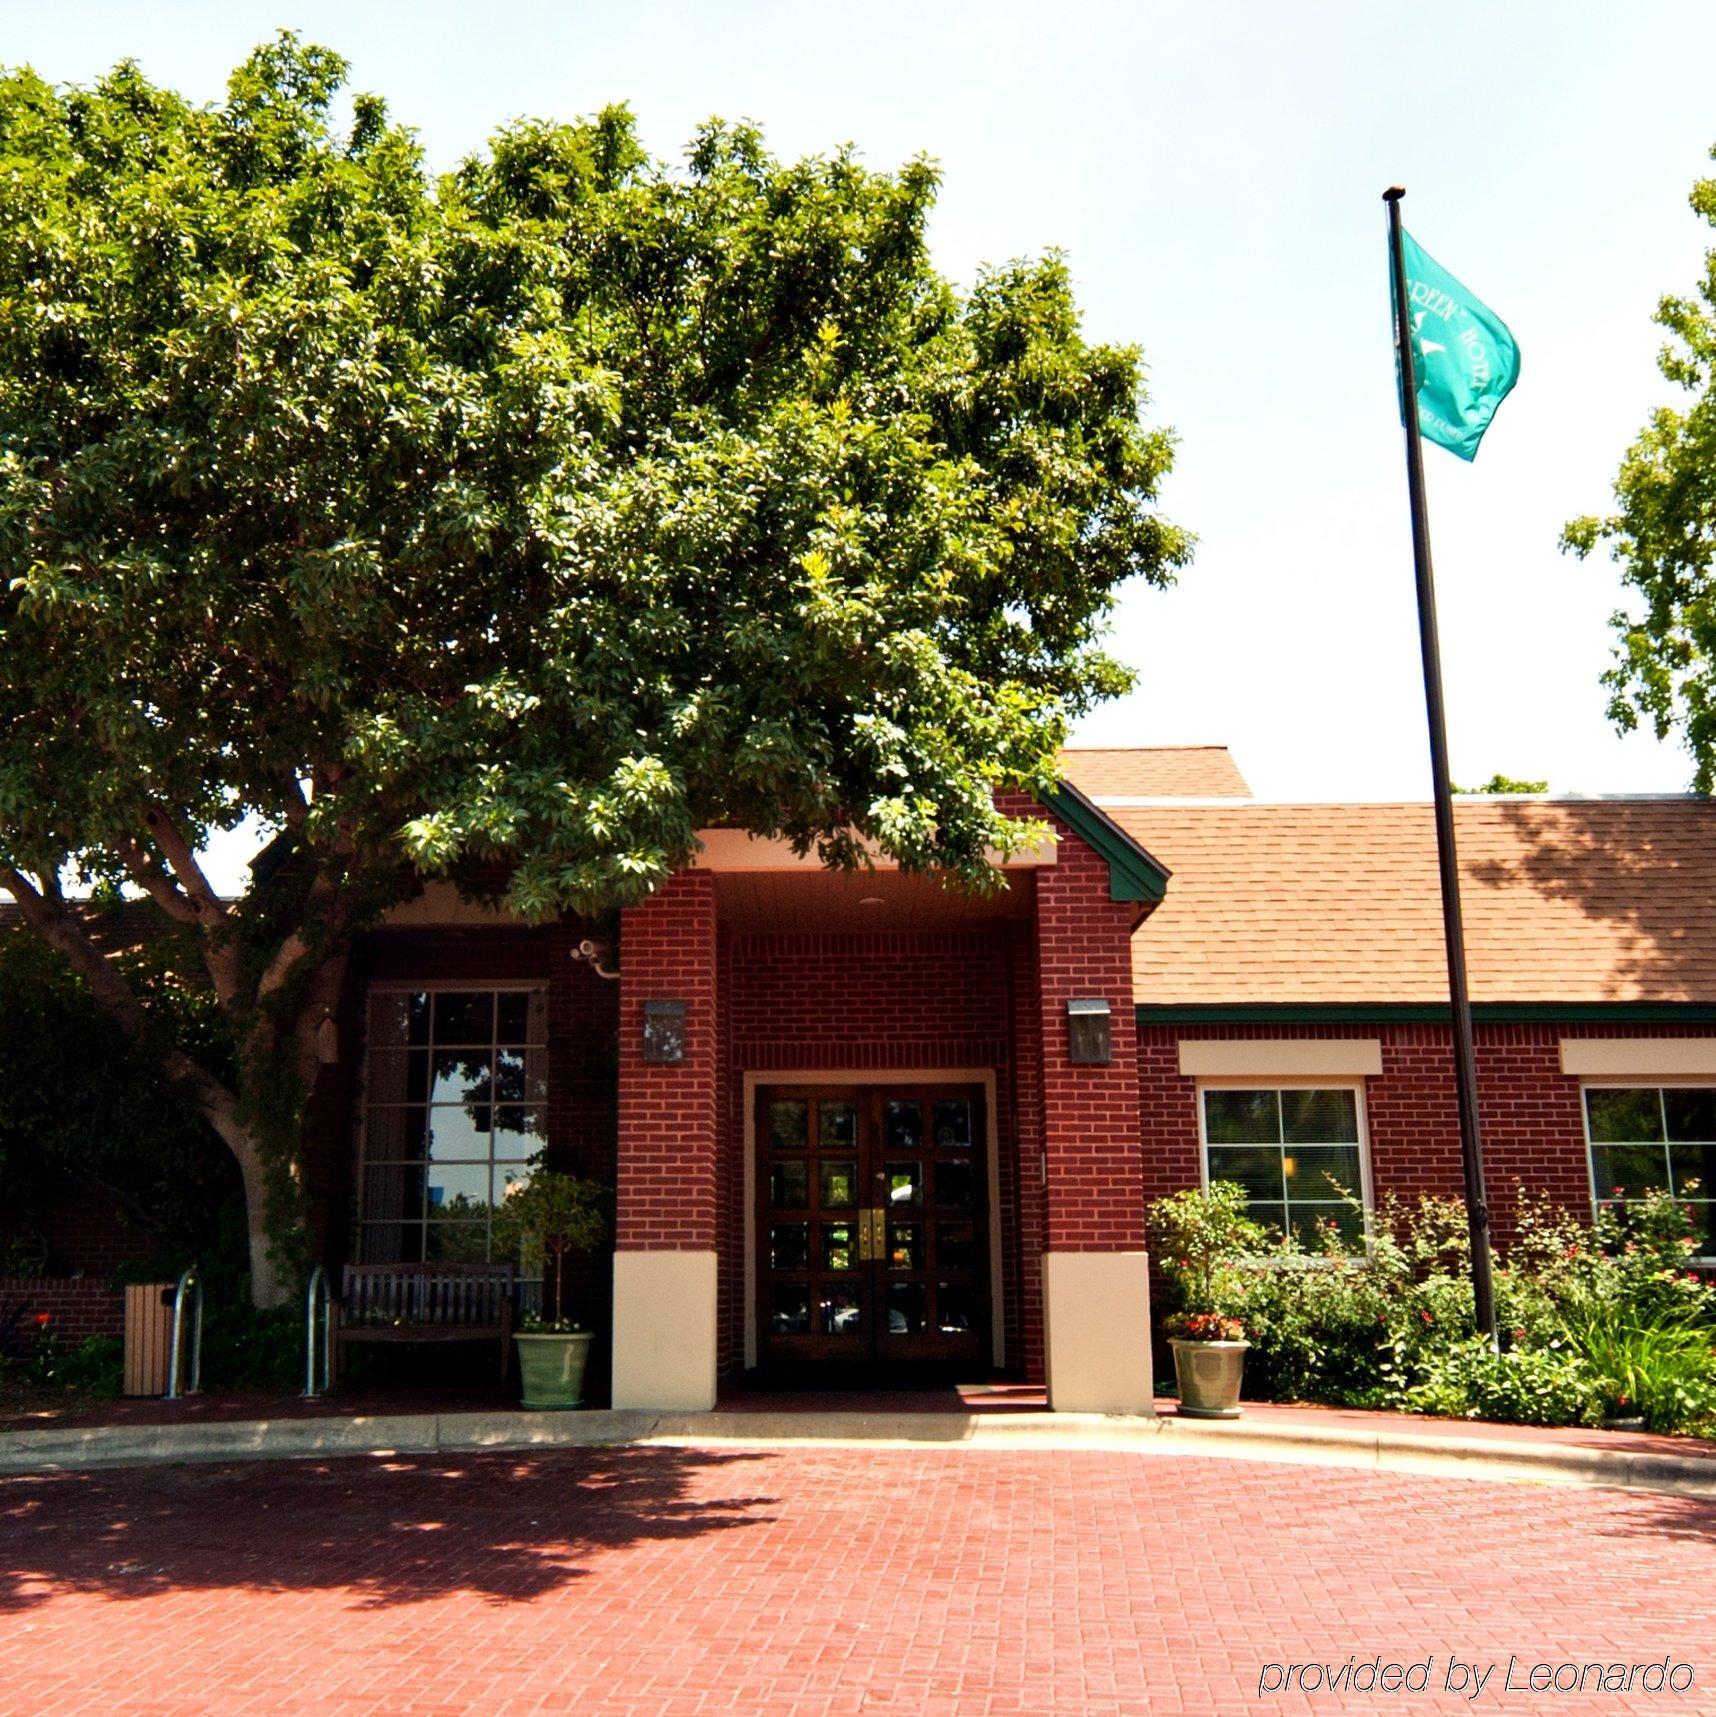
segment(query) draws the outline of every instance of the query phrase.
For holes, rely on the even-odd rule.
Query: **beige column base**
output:
[[[1147,1414],[1153,1410],[1147,1253],[1140,1251],[1119,1252],[1048,1252],[1043,1257],[1047,1383],[1050,1408],[1060,1411]]]
[[[717,1259],[715,1251],[626,1251],[614,1253],[613,1348],[612,1404],[616,1408],[705,1412],[715,1406],[717,1379]]]

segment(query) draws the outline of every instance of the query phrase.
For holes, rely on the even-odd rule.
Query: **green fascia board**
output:
[[[1138,1004],[1135,1009],[1137,1024],[1165,1026],[1207,1024],[1356,1024],[1449,1023],[1451,1013],[1447,1004],[1363,1003],[1317,1004]],[[1477,1024],[1611,1023],[1616,1024],[1716,1024],[1716,1005],[1696,1003],[1614,1002],[1474,1003],[1472,1016]]]
[[[1114,902],[1156,904],[1163,899],[1171,873],[1077,788],[1064,781],[1058,787],[1041,796],[1041,803],[1099,855],[1109,865],[1110,897]]]

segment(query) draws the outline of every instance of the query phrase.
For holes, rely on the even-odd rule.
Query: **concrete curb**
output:
[[[598,1410],[554,1415],[515,1411],[212,1422],[187,1425],[56,1428],[0,1433],[0,1476],[40,1475],[114,1467],[262,1460],[517,1451],[604,1445],[768,1447],[807,1446],[1102,1451],[1342,1466],[1509,1482],[1575,1484],[1716,1499],[1716,1458],[1502,1439],[1248,1421],[1196,1422],[1171,1417],[1079,1414],[807,1413],[660,1413]]]

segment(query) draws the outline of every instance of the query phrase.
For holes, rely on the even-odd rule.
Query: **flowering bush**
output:
[[[1169,1337],[1191,1342],[1234,1342],[1246,1340],[1245,1327],[1237,1318],[1207,1312],[1174,1314],[1165,1320],[1164,1328]]]
[[[1519,1196],[1513,1241],[1494,1272],[1502,1354],[1474,1336],[1466,1213],[1460,1200],[1386,1200],[1372,1215],[1367,1243],[1357,1253],[1331,1228],[1307,1244],[1292,1236],[1216,1249],[1194,1275],[1175,1258],[1162,1259],[1171,1292],[1181,1309],[1216,1312],[1241,1322],[1249,1334],[1247,1388],[1260,1399],[1294,1399],[1536,1424],[1596,1423],[1611,1417],[1638,1416],[1654,1431],[1716,1430],[1716,1286],[1689,1267],[1697,1246],[1688,1209],[1659,1192],[1605,1207],[1591,1224],[1539,1197]],[[1225,1211],[1234,1204],[1218,1186],[1199,1196]],[[1208,1282],[1208,1295],[1194,1304],[1188,1291]]]

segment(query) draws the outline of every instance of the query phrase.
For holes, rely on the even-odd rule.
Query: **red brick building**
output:
[[[441,885],[396,910],[356,951],[336,1059],[316,1094],[309,1186],[329,1262],[486,1257],[491,1212],[536,1157],[598,1175],[616,1188],[615,1250],[580,1283],[619,1406],[698,1407],[740,1380],[833,1380],[848,1388],[997,1373],[1046,1382],[1054,1406],[1090,1410],[1146,1409],[1152,1392],[1145,1205],[1158,1194],[1210,1178],[1238,1179],[1264,1219],[1300,1226],[1334,1215],[1357,1242],[1383,1195],[1460,1192],[1459,1154],[1430,808],[1416,805],[1272,805],[1255,801],[1224,749],[1069,752],[1069,787],[1046,807],[1055,838],[1006,867],[1004,889],[980,898],[889,869],[835,876],[777,844],[712,830],[697,861],[603,939],[575,922],[528,928]],[[1593,1199],[1665,1184],[1697,1200],[1716,1180],[1716,814],[1706,800],[1472,799],[1458,805],[1489,1185],[1504,1240],[1518,1187],[1589,1212]]]

